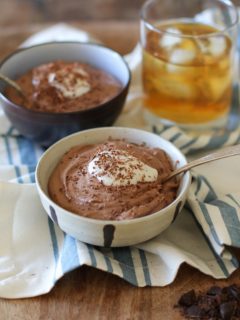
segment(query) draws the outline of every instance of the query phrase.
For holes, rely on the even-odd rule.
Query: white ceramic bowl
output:
[[[114,139],[126,139],[127,141],[139,144],[144,143],[150,147],[156,147],[164,149],[170,157],[174,163],[178,162],[178,166],[182,166],[187,162],[184,156],[174,145],[155,134],[147,132],[143,130],[115,127],[100,128],[87,130],[76,133],[64,138],[56,143],[47,150],[39,161],[36,171],[36,182],[41,201],[47,213],[54,222],[66,233],[81,241],[94,245],[112,247],[133,245],[150,239],[159,234],[170,226],[184,205],[190,184],[191,179],[189,171],[182,177],[177,197],[171,204],[159,211],[143,217],[130,220],[116,221],[99,220],[83,217],[68,211],[62,208],[51,200],[48,194],[47,186],[50,175],[64,153],[74,146],[81,145],[100,143],[104,142],[110,137]]]

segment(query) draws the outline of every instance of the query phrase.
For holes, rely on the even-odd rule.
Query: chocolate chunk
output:
[[[205,293],[201,292],[197,295],[194,290],[189,291],[183,294],[180,298],[177,305],[181,310],[182,315],[187,319],[210,320],[233,320],[240,319],[240,287],[235,284],[221,288],[217,286],[210,287]]]
[[[220,311],[221,319],[226,320],[230,320],[232,319],[236,309],[236,302],[234,301],[230,301],[228,302],[222,303],[220,306]]]
[[[191,306],[195,303],[197,299],[196,300],[196,295],[194,290],[192,290],[188,292],[184,294],[183,294],[179,300],[179,305],[186,306]]]
[[[216,295],[220,295],[222,291],[223,290],[219,287],[217,286],[213,286],[207,291],[207,295],[215,296]]]
[[[187,308],[186,312],[187,316],[191,318],[192,319],[200,319],[206,315],[206,314],[205,310],[196,305],[193,305],[188,308]]]
[[[219,317],[219,312],[217,308],[210,308],[207,313],[208,318],[207,316],[206,319],[218,319]]]
[[[240,290],[236,285],[232,285],[228,287],[228,291],[229,295],[236,299],[238,301],[240,301]]]

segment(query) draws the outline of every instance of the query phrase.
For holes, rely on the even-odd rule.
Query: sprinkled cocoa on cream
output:
[[[118,94],[122,87],[121,83],[111,75],[104,71],[85,63],[60,61],[53,62],[41,65],[34,68],[16,80],[28,99],[24,100],[15,90],[10,87],[6,88],[6,94],[10,100],[17,104],[32,110],[44,112],[52,112],[56,113],[71,112],[90,109],[109,100]]]
[[[103,220],[118,220],[131,219],[151,214],[163,208],[172,202],[176,197],[178,186],[177,180],[172,180],[163,184],[161,183],[162,179],[172,171],[173,167],[167,155],[163,150],[156,148],[150,148],[144,145],[133,144],[122,140],[110,140],[104,143],[100,144],[73,147],[64,155],[54,170],[50,177],[48,186],[49,196],[57,203],[64,208],[82,216]]]
[[[141,182],[152,182],[157,180],[158,175],[158,171],[154,168],[150,167],[140,160],[124,151],[125,150],[117,150],[112,149],[106,150],[100,152],[92,159],[88,165],[88,170],[89,174],[95,176],[103,185],[108,186],[119,186],[134,185]]]

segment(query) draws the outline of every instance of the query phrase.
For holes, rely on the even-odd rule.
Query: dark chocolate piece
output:
[[[183,294],[179,299],[177,307],[179,307],[183,316],[187,319],[210,320],[233,320],[240,319],[240,287],[235,284],[230,285],[222,288],[218,286],[213,286],[209,288],[206,292],[201,292],[197,294],[193,289]]]

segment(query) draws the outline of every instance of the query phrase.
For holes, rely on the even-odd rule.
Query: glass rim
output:
[[[167,29],[162,29],[162,30],[156,27],[148,21],[149,20],[144,17],[144,12],[147,6],[151,3],[157,1],[155,0],[147,0],[143,5],[141,9],[140,14],[141,23],[144,23],[148,28],[149,29],[156,32],[157,33],[166,34],[173,37],[182,38],[188,38],[192,39],[197,38],[197,39],[202,38],[217,36],[219,36],[232,29],[236,27],[237,27],[239,20],[239,15],[237,7],[230,1],[226,0],[215,0],[215,2],[218,2],[223,4],[227,7],[233,9],[235,15],[233,18],[233,22],[231,22],[229,26],[227,26],[221,30],[214,32],[197,35],[180,34],[173,32],[165,30]],[[170,21],[174,20],[174,18],[172,19],[167,19]],[[168,20],[160,19],[163,21],[167,21]],[[181,18],[184,19],[184,17]],[[161,0],[156,0],[159,1]]]

